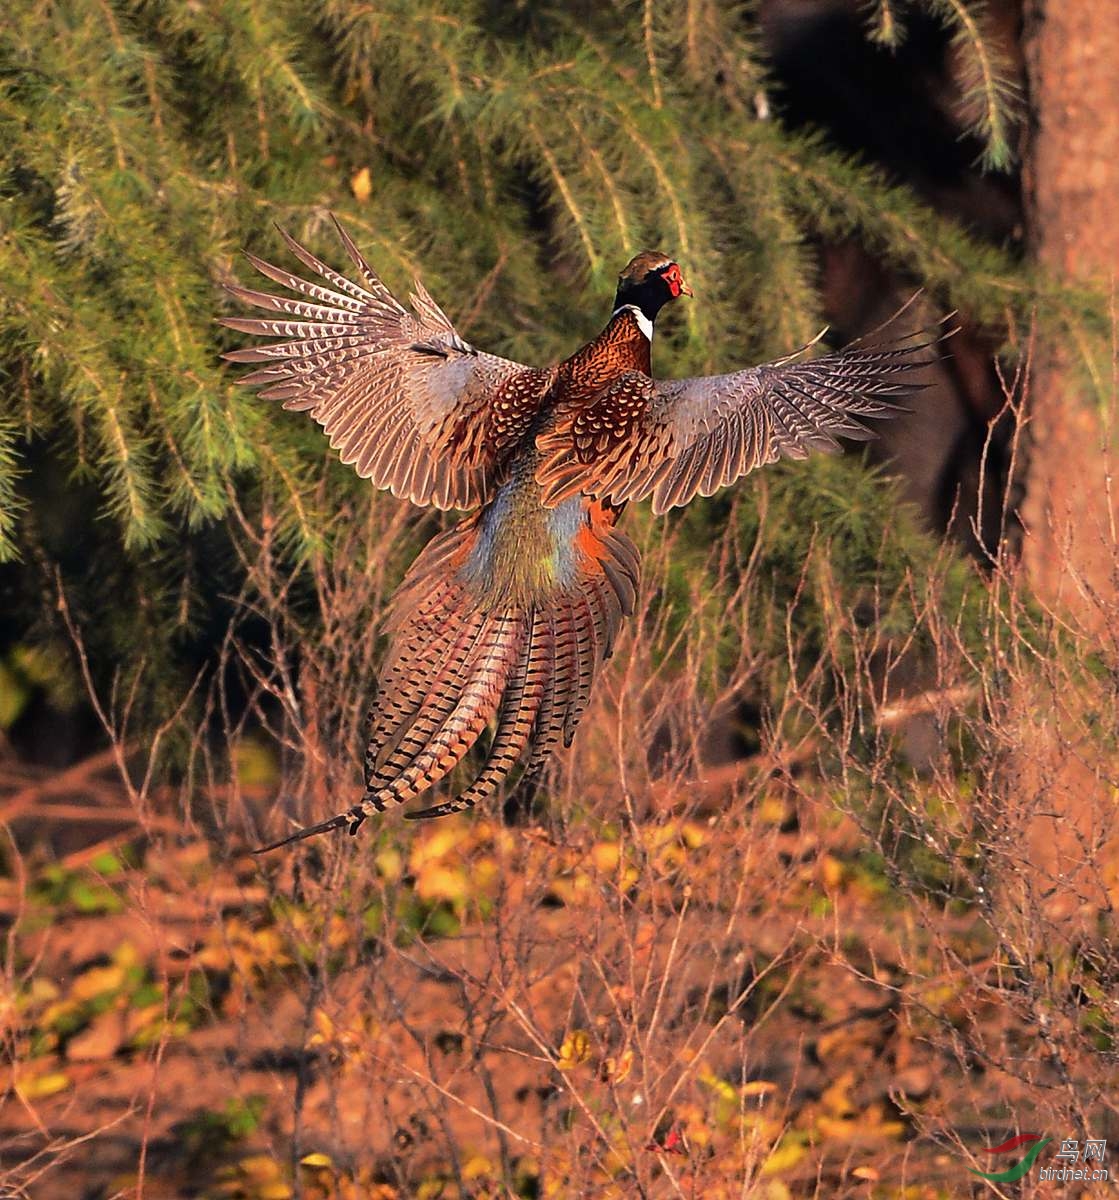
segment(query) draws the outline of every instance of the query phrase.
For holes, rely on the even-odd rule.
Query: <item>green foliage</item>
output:
[[[1015,159],[1012,137],[1015,120],[1019,113],[1020,98],[1009,63],[1007,48],[1000,45],[990,30],[985,3],[979,0],[874,0],[869,9],[867,30],[870,41],[892,50],[900,46],[906,35],[906,20],[912,10],[920,10],[935,18],[952,36],[952,47],[958,58],[963,85],[960,107],[970,118],[968,131],[979,139],[983,147],[980,161],[990,169],[1007,169]]]
[[[537,362],[563,355],[600,326],[620,263],[643,244],[669,247],[682,261],[699,299],[667,328],[657,367],[665,372],[725,368],[790,350],[820,327],[810,239],[855,236],[928,289],[936,301],[997,325],[1028,312],[1032,292],[1009,257],[974,240],[872,171],[757,115],[756,96],[767,80],[753,15],[738,5],[685,0],[632,9],[330,0],[100,1],[19,0],[0,33],[0,440],[0,557],[28,563],[14,588],[27,639],[44,639],[57,627],[42,594],[55,562],[84,615],[94,664],[133,666],[141,646],[167,703],[182,683],[172,672],[203,654],[217,594],[237,592],[238,575],[224,530],[234,498],[251,512],[267,501],[277,516],[281,548],[296,557],[327,539],[325,514],[366,500],[366,487],[327,458],[317,428],[237,389],[217,355],[235,339],[214,325],[241,246],[281,260],[276,220],[326,258],[338,258],[327,215],[336,211],[394,288],[419,273],[470,338],[493,350]],[[975,60],[979,134],[994,165],[1008,160],[1004,76],[974,7],[957,0],[928,0]],[[881,0],[872,17],[871,36],[889,46],[900,36],[904,7]]]
[[[77,686],[67,660],[52,646],[14,645],[6,657],[0,659],[0,731],[9,729],[25,709],[37,689],[50,694],[59,707],[70,708],[78,702]]]
[[[1006,168],[1013,160],[1012,132],[1020,98],[1012,77],[1005,50],[984,34],[985,6],[980,2],[966,3],[962,0],[925,0],[925,7],[940,19],[953,36],[953,48],[962,60],[965,78],[962,106],[972,113],[971,131],[979,137],[983,146],[982,161],[986,166],[998,169]]]
[[[103,877],[119,874],[121,866],[117,859],[108,854],[92,871],[71,871],[58,864],[51,864],[45,868],[32,889],[32,897],[39,905],[52,908],[71,908],[85,915],[95,915],[121,912],[126,906],[118,893]]]
[[[233,1097],[218,1111],[205,1110],[178,1127],[178,1133],[189,1150],[194,1153],[219,1154],[235,1143],[246,1139],[256,1132],[266,1109],[266,1097],[258,1094],[250,1094],[244,1097]]]
[[[17,481],[20,474],[19,435],[17,423],[9,418],[0,418],[0,562],[19,556],[15,540],[18,517],[24,504],[17,490]]]

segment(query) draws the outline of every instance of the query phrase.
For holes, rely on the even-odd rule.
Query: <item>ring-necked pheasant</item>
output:
[[[882,418],[900,411],[894,401],[916,388],[908,374],[922,363],[910,341],[855,347],[812,360],[796,356],[724,375],[661,382],[650,377],[654,319],[665,304],[690,291],[676,262],[656,251],[639,253],[621,273],[612,316],[600,334],[558,365],[535,369],[478,350],[465,341],[419,281],[408,310],[396,300],[339,225],[357,281],[334,271],[284,233],[286,245],[318,283],[248,255],[257,271],[296,295],[288,298],[230,285],[230,294],[273,315],[223,320],[231,328],[280,340],[225,355],[234,362],[264,364],[243,379],[288,409],[311,413],[346,463],[377,486],[418,505],[475,510],[423,549],[394,598],[388,621],[390,644],[371,721],[362,799],[345,813],[298,831],[265,850],[346,825],[352,834],[370,814],[421,795],[456,767],[494,719],[496,723],[486,760],[474,782],[455,798],[406,816],[432,818],[468,808],[492,793],[519,765],[531,776],[561,742],[570,744],[599,668],[610,655],[622,620],[633,611],[640,568],[636,548],[615,526],[627,503],[650,498],[657,514],[733,482],[756,467],[873,435],[858,418]]]

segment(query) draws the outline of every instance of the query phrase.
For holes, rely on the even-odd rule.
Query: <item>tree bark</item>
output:
[[[1119,255],[1119,11],[1114,0],[1026,0],[1025,43],[1032,120],[1025,175],[1028,239],[1040,269],[1066,283],[1096,287],[1104,296],[1114,296]],[[1022,514],[1027,534],[1023,558],[1040,599],[1074,617],[1088,632],[1103,633],[1119,618],[1116,539],[1117,509],[1109,484],[1114,435],[1104,409],[1115,406],[1113,363],[1107,362],[1102,398],[1084,362],[1083,349],[1067,337],[1041,338],[1034,354],[1029,395],[1031,454]]]
[[[1093,930],[1098,913],[1110,903],[1100,865],[1116,855],[1112,782],[1117,768],[1106,730],[1114,723],[1114,692],[1106,679],[1090,680],[1077,667],[1102,647],[1110,658],[1119,650],[1119,553],[1115,499],[1110,490],[1116,379],[1113,357],[1072,323],[1062,330],[1051,313],[1042,313],[1032,359],[1027,399],[1029,460],[1022,516],[1026,535],[1022,555],[1033,591],[1067,628],[1080,631],[1071,657],[1051,645],[1043,671],[1021,673],[1012,700],[1007,811],[1020,814],[1028,870],[1021,873],[1021,893],[999,897],[1009,915],[1031,911],[1030,895],[1043,897],[1043,913],[1070,937]],[[1097,292],[1103,305],[1114,296],[1119,254],[1119,12],[1115,0],[1026,0],[1024,39],[1031,104],[1031,124],[1024,176],[1028,243],[1038,267],[1056,281]],[[1054,926],[1038,926],[1030,936],[1051,937]]]

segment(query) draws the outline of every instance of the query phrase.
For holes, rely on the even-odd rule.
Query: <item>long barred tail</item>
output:
[[[577,568],[571,582],[528,600],[496,602],[482,594],[463,569],[478,534],[478,517],[471,517],[429,543],[410,570],[394,601],[389,620],[390,650],[379,681],[378,698],[371,715],[363,798],[352,809],[265,847],[264,851],[347,825],[353,834],[368,816],[422,795],[457,767],[492,721],[497,721],[485,761],[476,779],[455,798],[405,816],[415,819],[441,816],[467,809],[491,795],[522,764],[526,775],[537,772],[560,742],[569,745],[588,701],[594,677],[611,653],[623,619],[633,612],[639,568],[637,553],[629,539],[611,529],[599,529],[581,539]]]

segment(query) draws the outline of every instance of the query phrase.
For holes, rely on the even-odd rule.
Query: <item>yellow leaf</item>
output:
[[[137,948],[132,942],[124,941],[113,951],[112,958],[114,963],[119,967],[126,968],[137,965],[140,961],[140,956]]]
[[[592,878],[584,870],[576,870],[569,873],[559,875],[552,880],[550,887],[551,894],[564,904],[571,907],[579,906],[593,890]]]
[[[789,813],[788,807],[783,799],[775,795],[764,797],[757,809],[759,819],[766,824],[780,826],[787,820]]]
[[[706,829],[694,822],[686,821],[681,828],[681,835],[688,849],[697,849],[707,842],[709,835]]]
[[[502,869],[494,859],[487,857],[473,861],[471,868],[472,880],[474,893],[478,896],[483,897],[487,896],[492,897],[496,896],[499,890],[498,885],[502,876]]]
[[[602,874],[610,874],[616,869],[620,856],[620,848],[617,842],[599,842],[592,847],[591,854],[592,860],[597,870]]]
[[[483,1155],[475,1155],[466,1162],[462,1169],[463,1179],[470,1180],[483,1178],[493,1175],[494,1171],[492,1161]]]
[[[587,1061],[591,1054],[591,1042],[590,1035],[584,1030],[578,1029],[572,1031],[562,1044],[556,1065],[561,1070],[569,1070]]]
[[[609,1057],[606,1061],[605,1070],[606,1078],[615,1083],[620,1083],[629,1075],[633,1065],[634,1055],[632,1050],[627,1050],[617,1057]]]
[[[821,1095],[821,1102],[831,1115],[838,1117],[848,1117],[853,1115],[858,1111],[851,1100],[849,1093],[855,1081],[853,1072],[843,1072]]]
[[[351,930],[349,923],[339,914],[335,913],[331,917],[325,933],[324,939],[328,947],[333,950],[337,950],[343,948],[350,942]]]
[[[402,855],[398,849],[390,847],[384,849],[377,854],[374,859],[379,875],[388,882],[398,882],[403,874],[404,867]]]
[[[459,823],[448,825],[414,841],[409,858],[409,867],[414,874],[419,874],[423,867],[444,857],[470,838],[469,826]]]
[[[99,995],[120,990],[125,984],[125,968],[118,964],[108,966],[91,968],[79,976],[75,981],[71,990],[71,999],[76,1000],[87,1000]]]
[[[279,765],[270,745],[247,736],[237,744],[234,750],[234,763],[237,779],[241,786],[248,788],[272,787],[279,782]]]
[[[807,1147],[800,1141],[788,1138],[784,1138],[766,1160],[761,1169],[761,1173],[768,1176],[788,1170],[797,1164],[807,1153]]]
[[[861,1142],[880,1133],[879,1129],[869,1129],[861,1120],[857,1122],[850,1118],[832,1117],[821,1114],[815,1119],[815,1127],[820,1136],[826,1139],[838,1141],[849,1141],[853,1140]]]
[[[820,861],[821,874],[826,887],[831,890],[838,889],[842,884],[846,871],[844,864],[829,854],[824,854]]]
[[[280,1166],[276,1160],[265,1154],[247,1156],[239,1160],[237,1164],[238,1169],[242,1174],[265,1182],[277,1179],[281,1173]]]
[[[363,167],[354,174],[351,180],[351,189],[356,199],[363,203],[369,199],[372,193],[372,186],[371,173],[369,167]]]
[[[844,1057],[843,1052],[845,1048],[849,1053],[845,1056],[850,1058],[850,1050],[859,1048],[859,1041],[850,1028],[845,1026],[820,1035],[816,1044],[816,1055],[822,1062],[829,1063],[837,1057]]]
[[[80,1012],[83,1004],[68,999],[58,1001],[47,1006],[39,1016],[38,1023],[41,1028],[48,1029],[52,1028],[62,1020]]]
[[[733,1105],[737,1105],[738,1093],[732,1084],[716,1075],[710,1069],[700,1073],[698,1081],[710,1088],[720,1099]]]
[[[761,1080],[757,1080],[748,1082],[741,1087],[741,1094],[743,1098],[758,1096],[765,1096],[777,1090],[777,1085],[773,1082]]]
[[[852,1173],[855,1177],[871,1181],[877,1181],[880,1177],[878,1171],[872,1167],[863,1165],[855,1168]]]
[[[54,1072],[26,1080],[21,1080],[17,1085],[17,1090],[22,1097],[27,1100],[42,1099],[58,1093],[65,1090],[71,1086],[71,1082],[67,1076],[60,1072]]]
[[[29,989],[25,995],[17,998],[16,1002],[19,1008],[29,1007],[36,1004],[49,1002],[57,999],[60,994],[59,988],[51,981],[42,977],[36,977],[31,982]]]
[[[314,1152],[303,1156],[299,1161],[302,1166],[313,1168],[329,1168],[333,1165],[330,1157],[324,1153],[318,1152]]]
[[[470,896],[470,878],[464,868],[450,867],[436,863],[430,863],[424,867],[416,877],[415,893],[423,899],[436,901],[443,900],[453,903],[464,901]]]

